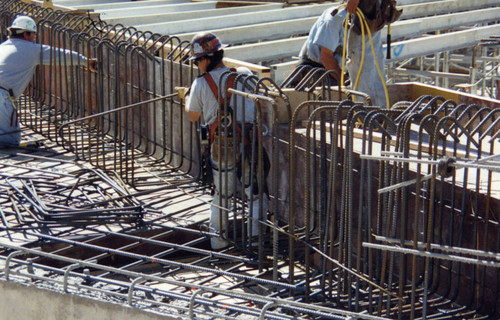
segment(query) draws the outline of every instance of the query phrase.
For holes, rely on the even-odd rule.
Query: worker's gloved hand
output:
[[[44,145],[43,141],[24,141],[20,142],[19,146],[25,148],[39,148],[43,146]]]
[[[174,89],[176,90],[180,99],[184,99],[185,97],[189,92],[190,87],[175,87]]]
[[[360,0],[348,0],[346,5],[346,9],[349,13],[354,14],[355,14],[358,7],[359,3]]]
[[[98,66],[97,59],[95,58],[91,59],[89,59],[88,62],[88,66],[89,70],[93,72],[97,72]]]

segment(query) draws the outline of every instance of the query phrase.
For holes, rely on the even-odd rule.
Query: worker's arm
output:
[[[204,102],[203,95],[200,91],[200,79],[204,78],[198,78],[191,84],[193,85],[189,88],[181,89],[183,88],[177,89],[180,98],[186,100],[185,109],[189,119],[192,122],[197,122],[200,118],[202,114]]]
[[[328,70],[333,70],[337,72],[336,74],[332,74],[334,78],[338,81],[340,80],[339,77],[341,73],[341,70],[336,59],[335,60],[334,54],[330,49],[323,47],[321,47],[321,60],[324,67]]]
[[[191,122],[195,122],[198,121],[201,115],[201,112],[188,111],[186,107],[186,111],[188,115],[188,117]]]
[[[89,70],[93,72],[97,72],[98,67],[97,60],[96,58],[93,58],[88,60],[88,64]]]
[[[97,71],[97,62],[96,58],[88,60],[85,56],[78,53],[72,50],[54,47],[48,45],[33,43],[33,46],[37,49],[39,54],[41,48],[40,62],[39,63],[43,65],[47,65],[52,64],[57,65],[61,62],[77,64],[84,66],[89,66],[90,71]]]
[[[201,112],[191,111],[190,110],[190,98],[188,94],[189,94],[190,88],[188,87],[174,87],[177,92],[180,99],[186,99],[187,101],[186,105],[185,106],[185,110],[188,115],[189,120],[193,122],[194,122],[198,121],[201,115]]]
[[[353,14],[356,13],[356,10],[358,7],[360,0],[348,0],[346,5],[346,9],[349,13]]]

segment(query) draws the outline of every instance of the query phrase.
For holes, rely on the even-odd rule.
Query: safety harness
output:
[[[15,101],[14,94],[12,89],[7,89],[1,86],[0,85],[0,89],[6,91],[9,95],[10,99],[13,101]]]
[[[228,90],[226,90],[226,95],[225,100],[223,96],[219,101],[218,90],[218,88],[213,78],[208,71],[203,76],[210,88],[215,98],[219,103],[219,110],[224,110],[225,101],[230,101],[231,97],[231,92]],[[210,140],[210,145],[214,140],[215,135],[217,129],[219,125],[219,119],[223,118],[231,124],[227,123],[225,124],[231,127],[234,122],[231,119],[231,115],[232,111],[228,110],[228,113],[223,115],[219,115],[211,125],[209,138]],[[231,88],[234,86],[235,78],[235,74],[230,74],[227,83],[227,88]],[[241,135],[241,129],[239,125],[236,125],[236,129],[238,136],[238,141],[240,141]],[[229,130],[230,135],[233,130]],[[232,109],[229,106],[228,109]]]

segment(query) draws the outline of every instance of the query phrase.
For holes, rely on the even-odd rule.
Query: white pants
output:
[[[357,87],[352,89],[368,94],[371,97],[372,105],[386,107],[386,100],[384,86],[376,67],[368,34],[365,32],[365,55],[360,78]],[[348,41],[348,52],[350,59],[349,63],[347,65],[349,71],[351,82],[353,86],[355,82],[360,68],[362,52],[362,36],[350,29]],[[385,65],[384,58],[381,35],[381,31],[373,33],[372,37],[375,54],[377,60],[385,83]]]
[[[211,247],[215,250],[227,247],[229,243],[225,238],[225,233],[228,223],[228,212],[232,206],[231,198],[234,193],[234,178],[236,174],[236,170],[234,166],[228,167],[215,162],[211,158],[213,176],[215,187],[215,192],[212,203],[209,226],[211,232],[219,233],[219,237],[211,237]],[[252,199],[252,203],[248,203],[249,209],[247,213],[247,234],[252,237],[259,235],[260,225],[259,221],[260,207],[260,200],[258,195],[252,195],[252,187],[248,186],[245,190],[245,194],[248,200]],[[268,198],[267,194],[262,194],[262,211],[263,219],[267,218],[268,202]],[[245,182],[250,183],[250,167],[245,164],[244,169]]]

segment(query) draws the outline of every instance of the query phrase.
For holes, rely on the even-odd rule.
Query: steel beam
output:
[[[226,56],[232,58],[254,63],[256,62],[267,61],[290,57],[298,54],[304,42],[307,38],[307,36],[290,39],[283,39],[252,44],[248,44],[239,46],[231,47],[225,49]]]
[[[482,39],[487,38],[493,34],[500,34],[500,25],[494,25],[492,26],[483,27],[462,31],[452,32],[444,34],[415,39],[401,41],[393,43],[391,47],[391,59],[386,62],[394,62],[440,52],[472,47],[480,43]],[[276,82],[282,81],[295,65],[297,61],[293,61],[271,65],[271,74]],[[296,48],[299,43],[303,43],[307,37],[302,37],[295,40],[297,43],[287,43],[290,47],[289,51],[281,57],[287,56],[288,57],[295,55],[299,52]],[[243,50],[238,52],[236,47],[225,49],[231,51],[230,55],[245,55],[245,52],[252,51],[256,49],[245,46]],[[280,57],[274,54],[263,58],[264,61],[271,57],[275,59]],[[387,49],[384,44],[384,51]],[[255,51],[259,52],[264,51],[262,50]],[[270,44],[269,48],[273,47]]]
[[[261,12],[251,12],[232,15],[229,20],[227,17],[210,17],[202,19],[197,19],[185,20],[181,23],[175,21],[160,23],[136,25],[138,29],[151,31],[163,34],[174,35],[182,33],[193,32],[209,29],[215,29],[242,26],[281,20],[294,19],[321,15],[320,14],[326,9],[333,5],[329,3],[327,4],[318,4],[306,6],[292,7]]]
[[[416,39],[407,40],[393,43],[391,47],[392,58],[390,62],[397,61],[438,52],[448,51],[463,48],[467,48],[480,43],[481,39],[487,38],[493,34],[500,34],[500,25],[490,26],[432,36]],[[270,41],[227,48],[226,52],[229,57],[250,62],[266,61],[291,57],[298,54],[302,45],[307,38],[305,36],[291,39]]]
[[[267,40],[271,40],[288,37],[294,35],[307,33],[318,17],[310,17],[306,18],[296,19],[258,24],[247,26],[208,30],[215,33],[222,39],[224,43],[229,44],[245,42],[250,42]],[[187,40],[192,38],[195,32],[176,35],[182,40]]]
[[[480,43],[482,39],[487,38],[495,34],[500,34],[500,24],[467,30],[454,32],[421,38],[402,41],[394,43],[391,47],[391,53],[392,59],[388,60],[388,62],[398,61],[427,55],[439,52],[448,51],[464,48],[469,48]]]
[[[121,23],[125,25],[135,26],[135,25],[155,23],[162,23],[166,21],[178,21],[199,18],[215,17],[217,16],[222,17],[241,13],[245,13],[250,11],[257,12],[268,10],[280,9],[283,5],[280,3],[268,3],[270,4],[255,5],[215,9],[208,9],[193,11],[162,13],[157,13],[146,15],[135,15],[132,13],[128,12],[128,16],[111,17],[103,16],[103,20],[109,23],[114,24]]]
[[[134,15],[137,17],[142,16],[146,16],[156,14],[170,13],[177,12],[189,12],[203,10],[207,10],[216,9],[216,2],[201,2],[199,3],[183,3],[179,4],[175,3],[173,4],[151,5],[140,7],[136,7],[132,9],[127,7],[116,8],[104,10],[100,10],[101,15],[103,19],[111,18],[124,17]]]
[[[407,19],[419,17],[426,17],[431,15],[446,14],[453,12],[472,10],[492,7],[493,6],[499,6],[500,2],[497,0],[446,0],[442,1],[438,1],[426,3],[420,3],[411,5],[403,6],[403,13],[400,19]]]
[[[154,5],[177,4],[186,3],[190,3],[192,0],[158,0],[136,1],[113,0],[109,1],[99,0],[84,1],[84,2],[72,0],[57,0],[53,1],[55,5],[62,5],[78,9],[89,9],[97,11],[121,8],[127,8],[131,9],[137,7],[142,7]]]
[[[410,5],[415,4],[421,3],[432,2],[437,1],[435,0],[398,0],[397,2],[398,6]]]
[[[392,25],[392,39],[394,40],[416,36],[426,33],[459,27],[487,21],[493,21],[500,17],[500,8],[492,8],[473,11],[456,13],[425,18],[398,21]],[[290,36],[307,33],[316,20],[316,17],[308,17],[310,18],[297,19],[230,28],[208,30],[217,34],[227,44],[268,40],[273,40]],[[192,38],[196,32],[192,32],[176,35],[183,40],[188,40]],[[387,28],[383,29],[382,36],[384,40],[386,38]]]
[[[393,24],[392,23],[391,34],[393,40],[418,36],[426,33],[459,28],[465,26],[470,26],[479,23],[493,22],[500,19],[500,7],[492,8],[449,14],[409,20],[399,21]],[[387,28],[382,29],[382,38],[385,39],[387,32]]]

